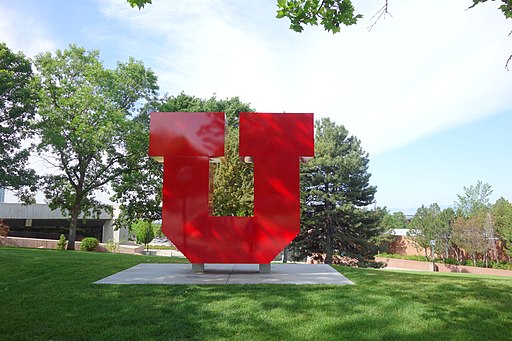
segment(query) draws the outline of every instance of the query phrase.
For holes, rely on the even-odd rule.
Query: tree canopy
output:
[[[150,111],[173,112],[225,112],[227,125],[225,162],[213,166],[215,185],[213,189],[213,206],[215,215],[251,215],[253,210],[253,176],[252,165],[240,162],[238,154],[238,117],[240,112],[249,112],[254,111],[249,104],[241,102],[237,97],[226,99],[218,99],[214,96],[208,99],[203,99],[182,93],[176,96],[167,96],[151,103],[133,120],[137,123],[139,133],[128,143],[127,147],[135,156],[128,161],[131,168],[136,169],[132,172],[125,173],[113,182],[114,200],[121,203],[124,225],[130,226],[129,222],[139,219],[149,220],[161,220],[162,184],[162,178],[163,172],[162,165],[148,156],[149,132],[149,115]]]
[[[424,249],[426,255],[427,255],[427,251],[430,247],[430,241],[433,240],[436,242],[435,252],[446,255],[451,247],[452,229],[452,223],[455,218],[455,212],[450,208],[441,211],[440,207],[436,202],[427,207],[423,205],[418,209],[415,215],[409,224],[410,230],[408,234],[417,245]]]
[[[489,209],[491,205],[490,202],[490,197],[492,193],[492,187],[488,183],[484,183],[478,180],[476,185],[472,185],[468,187],[464,186],[464,194],[457,194],[458,200],[454,204],[455,209],[459,215],[461,215],[467,218],[468,217],[479,212],[480,211]]]
[[[500,240],[503,245],[505,250],[509,256],[512,256],[512,204],[505,199],[501,198],[496,201],[493,207],[493,213],[496,231],[500,238]]]
[[[380,225],[387,231],[385,232],[395,229],[403,229],[407,227],[407,219],[403,212],[396,212],[392,213],[392,214],[387,211],[386,210]]]
[[[292,247],[300,257],[316,253],[325,253],[325,263],[331,263],[333,255],[348,256],[360,259],[370,258],[378,251],[374,241],[381,233],[382,229],[378,226],[385,211],[377,209],[368,209],[369,205],[373,204],[376,187],[369,184],[371,173],[368,173],[368,155],[362,150],[360,142],[356,137],[350,136],[344,127],[336,124],[327,117],[316,122],[315,147],[315,159],[301,166],[301,231],[298,237],[293,242]]]
[[[0,163],[0,187],[21,191],[34,185],[36,178],[34,170],[26,167],[30,153],[28,145],[23,147],[22,143],[25,138],[30,137],[30,129],[35,111],[35,93],[32,84],[33,75],[30,61],[21,53],[13,53],[4,43],[0,43]],[[21,196],[24,192],[18,192]]]
[[[38,55],[35,60],[39,81],[38,117],[35,127],[35,131],[40,140],[37,146],[38,153],[53,172],[42,177],[40,185],[52,209],[59,209],[71,215],[68,243],[68,249],[74,249],[77,219],[80,214],[87,216],[109,208],[95,200],[95,194],[99,191],[104,191],[106,185],[131,169],[127,165],[130,156],[126,144],[137,131],[137,126],[129,119],[141,100],[152,100],[158,88],[156,76],[140,62],[131,59],[125,63],[119,63],[114,70],[104,68],[99,58],[99,51],[95,50],[89,51],[71,44],[67,50],[57,50],[55,54],[47,53]]]

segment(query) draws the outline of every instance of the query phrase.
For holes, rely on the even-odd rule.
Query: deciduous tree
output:
[[[131,59],[125,63],[119,63],[115,69],[105,69],[99,58],[99,51],[95,50],[89,51],[71,44],[67,50],[57,50],[55,54],[45,53],[37,56],[35,62],[40,82],[38,109],[39,117],[35,126],[40,142],[36,148],[53,172],[43,177],[40,185],[52,209],[60,209],[71,216],[69,232],[68,249],[74,249],[75,245],[77,219],[82,214],[88,216],[108,207],[99,203],[95,198],[98,191],[104,191],[107,185],[125,173],[131,171],[128,162],[132,157],[126,147],[127,139],[138,133],[137,126],[130,119],[140,101],[153,99],[158,88],[156,76],[140,62]]]
[[[436,245],[434,251],[444,257],[448,257],[448,251],[451,246],[452,230],[451,224],[454,219],[455,215],[454,211],[450,207],[442,211],[437,203],[433,203],[429,207],[421,206],[417,211],[415,215],[409,224],[410,230],[408,233],[409,237],[420,247],[424,250],[426,257],[431,246],[429,241],[435,240]]]
[[[503,198],[499,198],[493,206],[492,210],[496,229],[496,231],[501,242],[501,243],[509,257],[512,256],[512,206],[510,202]]]
[[[14,53],[4,43],[0,43],[0,187],[6,188],[17,191],[20,196],[24,197],[27,189],[34,186],[36,178],[34,170],[27,168],[27,163],[30,152],[28,148],[22,145],[23,138],[30,137],[30,127],[35,111],[35,93],[31,84],[33,75],[30,61],[21,53]]]
[[[483,210],[487,210],[491,207],[490,201],[490,197],[492,193],[492,186],[479,180],[476,185],[472,185],[468,187],[464,186],[464,195],[457,194],[458,200],[454,204],[455,209],[457,214],[461,215],[466,218]]]
[[[238,117],[240,112],[249,112],[254,111],[249,104],[243,103],[236,97],[220,100],[214,96],[208,99],[203,99],[182,93],[176,96],[168,96],[156,102],[150,104],[135,120],[138,124],[140,133],[131,141],[128,147],[137,156],[129,160],[131,167],[139,170],[130,173],[126,173],[115,182],[113,187],[115,192],[113,199],[121,203],[123,211],[123,216],[128,222],[124,225],[129,226],[129,222],[139,219],[144,219],[150,221],[161,219],[162,183],[162,164],[155,161],[148,156],[149,131],[149,115],[150,111],[173,112],[225,112],[227,125],[225,158],[225,162],[213,166],[215,182],[214,190],[213,205],[215,215],[252,215],[253,208],[252,165],[243,163],[239,160],[238,151]]]
[[[461,248],[470,255],[474,264],[476,265],[476,261],[479,254],[483,256],[487,265],[489,251],[495,251],[495,241],[494,224],[492,214],[487,210],[480,210],[466,218],[462,216],[458,217],[453,224],[453,240],[456,245]]]
[[[148,244],[155,238],[154,229],[152,223],[147,221],[140,220],[134,223],[133,222],[131,229],[135,235],[136,241],[139,244],[144,244],[148,252],[149,248]]]
[[[387,211],[386,211],[380,225],[387,231],[395,229],[402,229],[406,228],[407,224],[407,220],[403,212],[395,212],[391,213]]]

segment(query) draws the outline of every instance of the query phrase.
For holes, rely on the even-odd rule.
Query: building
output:
[[[15,237],[46,239],[52,239],[57,240],[62,233],[68,238],[70,217],[63,215],[60,210],[51,210],[47,204],[42,204],[26,205],[15,203],[0,203],[0,218],[9,228],[8,236]],[[86,219],[82,216],[78,218],[76,237],[77,242],[86,237],[94,237],[103,242],[113,240],[119,243],[128,240],[128,231],[125,229],[114,230],[114,215],[104,210],[98,217],[93,216]]]

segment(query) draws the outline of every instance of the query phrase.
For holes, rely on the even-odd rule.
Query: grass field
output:
[[[93,285],[95,281],[142,262],[184,262],[180,259],[160,257],[29,249],[0,248],[0,340],[165,340],[180,339],[203,340],[490,340],[512,340],[512,282],[511,278],[486,277],[458,274],[399,272],[386,270],[335,268],[357,284],[352,286],[232,285],[191,286],[181,285]]]

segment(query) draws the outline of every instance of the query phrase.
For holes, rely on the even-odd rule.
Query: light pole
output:
[[[432,271],[434,272],[436,271],[435,260],[434,247],[435,249],[436,241],[434,240],[430,240],[431,249],[432,265]]]

